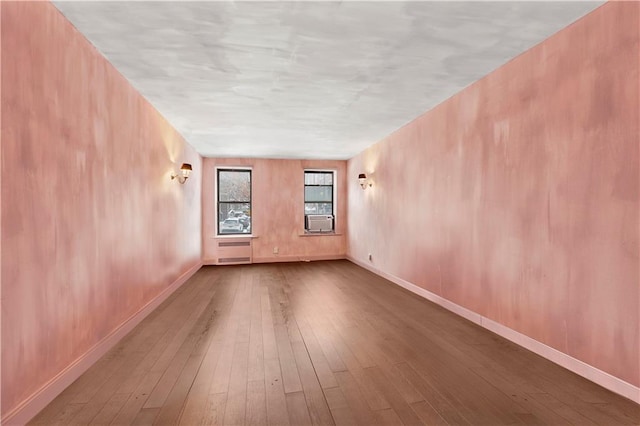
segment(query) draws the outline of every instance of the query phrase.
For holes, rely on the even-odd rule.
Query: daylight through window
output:
[[[305,171],[304,176],[305,181],[304,190],[305,230],[309,230],[314,225],[310,225],[309,216],[319,215],[334,216],[334,171]],[[325,226],[330,230],[334,229],[334,223],[333,218]]]
[[[217,193],[218,215],[218,234],[246,234],[251,233],[251,170],[241,169],[217,169]]]

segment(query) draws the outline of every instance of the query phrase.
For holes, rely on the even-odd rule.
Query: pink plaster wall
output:
[[[373,254],[373,267],[415,284],[552,347],[636,386],[640,385],[639,274],[639,60],[640,2],[610,2],[502,67],[349,161],[348,177],[365,172],[373,177],[374,186],[362,192],[354,179],[348,178],[349,256],[366,263],[368,252]]]
[[[4,417],[139,310],[186,271],[201,261],[200,157],[141,95],[99,54],[49,2],[1,2],[2,72],[2,154],[2,395],[2,412]],[[182,185],[170,180],[170,173],[184,161],[194,164],[194,178]]]
[[[229,159],[205,158],[203,168],[202,198],[203,208],[203,258],[205,263],[215,263],[217,258],[216,243],[216,206],[215,191],[216,167],[243,166],[252,168],[252,234],[257,237],[252,240],[253,262],[268,262],[344,258],[346,253],[346,161],[289,160],[269,159]],[[301,236],[304,232],[304,169],[324,169],[337,171],[336,189],[337,193],[336,216],[336,236]],[[277,246],[280,254],[275,255],[272,249]]]
[[[1,216],[2,208],[2,174],[0,171],[0,424],[2,421],[2,410],[1,406],[2,396],[2,365],[1,361],[2,347],[2,304],[3,306],[2,297],[2,239],[2,214]],[[2,40],[2,5],[0,2],[0,71],[2,68],[2,56],[1,52]],[[0,130],[0,168],[2,163],[2,133]],[[2,129],[2,104],[0,101],[0,129]],[[2,88],[1,77],[0,80],[0,99],[2,99]]]

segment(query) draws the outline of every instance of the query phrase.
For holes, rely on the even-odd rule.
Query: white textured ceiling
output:
[[[169,121],[202,156],[240,157],[348,159],[511,59],[602,4],[596,2],[204,2],[54,2],[58,8]]]

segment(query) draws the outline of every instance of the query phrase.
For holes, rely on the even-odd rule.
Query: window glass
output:
[[[218,234],[240,234],[251,233],[251,170],[231,169],[218,169],[217,173],[218,215]]]
[[[332,187],[330,186],[305,186],[305,202],[318,202],[323,201],[331,203],[333,198]]]
[[[308,224],[307,215],[334,215],[334,185],[334,172],[330,171],[305,171],[304,178],[304,201],[305,229],[308,229]],[[334,221],[332,221],[332,228],[334,228]]]
[[[333,185],[333,172],[305,172],[305,185]]]
[[[312,214],[316,214],[331,215],[333,214],[332,207],[332,203],[305,203],[305,215]]]

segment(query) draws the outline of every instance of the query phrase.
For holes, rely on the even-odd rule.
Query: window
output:
[[[217,169],[217,193],[218,215],[218,234],[246,234],[251,233],[251,170],[243,169]]]
[[[309,229],[307,215],[334,215],[334,171],[305,171],[304,174],[305,179],[304,192],[305,229]],[[331,228],[334,229],[334,221],[332,221]]]

